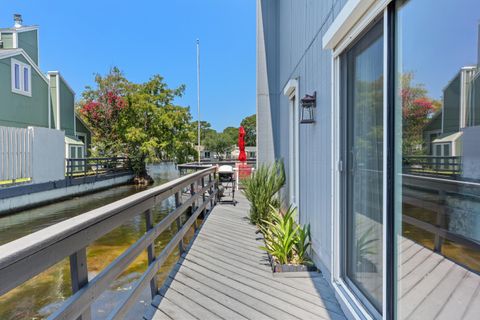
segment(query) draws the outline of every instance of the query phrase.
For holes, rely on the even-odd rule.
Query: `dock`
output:
[[[346,319],[331,289],[321,273],[293,278],[277,276],[272,273],[267,254],[258,247],[264,245],[260,234],[256,233],[256,227],[250,224],[247,217],[249,209],[248,202],[240,192],[236,197],[238,201],[236,206],[229,204],[217,204],[212,210],[190,246],[173,269],[163,287],[159,289],[159,294],[154,298],[144,319],[298,319]]]

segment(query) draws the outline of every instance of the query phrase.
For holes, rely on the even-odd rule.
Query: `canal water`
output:
[[[23,319],[42,319],[47,317],[59,307],[63,301],[72,295],[69,268],[69,262],[67,258],[15,289],[0,297],[0,319],[4,320]],[[11,241],[46,227],[110,203],[146,189],[138,186],[126,185],[48,205],[0,218],[0,245]],[[90,280],[145,233],[145,219],[143,215],[137,215],[118,228],[97,240],[87,248],[87,261]],[[110,289],[92,304],[92,311],[93,319],[104,319],[120,300],[127,295],[135,282],[147,268],[147,256],[145,252],[131,264],[123,274],[110,285]],[[155,180],[155,186],[177,178],[179,174],[174,163],[163,163],[148,166],[149,173]],[[174,206],[174,198],[169,198],[153,210],[155,223],[163,219]],[[166,245],[176,232],[177,227],[173,226],[159,237],[154,245],[157,253]],[[132,318],[138,318],[138,314],[143,312],[149,301],[148,289],[131,312]],[[169,259],[158,275],[158,283],[162,282],[178,258],[177,251]]]

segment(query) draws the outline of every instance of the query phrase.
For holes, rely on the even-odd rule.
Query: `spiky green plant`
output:
[[[308,250],[311,245],[311,244],[310,224],[306,225],[305,225],[297,230],[297,239],[295,243],[295,250],[297,254],[298,261],[296,261],[300,264],[304,263],[307,256],[307,254]]]
[[[253,172],[251,176],[243,181],[244,188],[243,192],[251,204],[249,217],[252,224],[260,224],[265,220],[269,220],[268,216],[271,204],[280,205],[277,196],[278,191],[282,188],[285,183],[285,174],[283,161],[279,160],[269,166],[265,165],[260,166],[257,170]]]
[[[284,264],[290,263],[293,260],[295,252],[295,246],[297,239],[297,232],[300,227],[295,224],[294,217],[296,212],[296,208],[289,207],[285,214],[282,216],[276,208],[270,205],[270,209],[271,211],[269,220],[263,220],[264,224],[259,226],[264,235],[266,246],[260,247],[278,259],[279,263]]]
[[[284,264],[292,263],[303,264],[307,262],[307,252],[311,244],[310,225],[301,226],[296,224],[295,217],[297,212],[296,208],[290,206],[286,212],[282,215],[279,210],[273,206],[270,206],[269,220],[265,220],[259,227],[264,235],[265,246],[261,248],[277,259],[279,263]]]

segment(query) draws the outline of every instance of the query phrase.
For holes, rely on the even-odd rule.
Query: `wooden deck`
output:
[[[247,200],[239,193],[237,197],[239,203],[235,206],[228,204],[219,204],[212,210],[188,251],[177,264],[147,312],[144,319],[256,319],[346,319],[333,293],[323,276],[296,278],[274,277],[269,266],[266,254],[258,248],[263,244],[254,226],[250,225],[246,218],[249,209]]]
[[[399,319],[480,319],[480,276],[434,252],[404,237],[400,244],[400,266],[398,279],[399,287],[398,297],[399,301]]]

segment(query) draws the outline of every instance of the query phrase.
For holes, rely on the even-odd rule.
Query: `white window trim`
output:
[[[299,156],[299,143],[300,141],[299,136],[300,132],[299,127],[299,83],[298,78],[289,80],[283,91],[284,95],[288,97],[289,101],[288,103],[289,113],[289,155],[290,155],[292,143],[295,147],[293,151],[293,155],[295,158],[295,166],[293,166],[292,161],[289,161],[289,201],[291,205],[298,208],[299,206],[299,187],[300,183],[299,164],[300,157]],[[294,186],[292,183],[292,176],[296,177]],[[293,122],[296,124],[294,133],[292,126]],[[295,105],[291,104],[293,97]],[[299,215],[297,214],[296,218],[299,219]],[[292,140],[296,137],[296,141]]]
[[[11,58],[11,91],[14,93],[23,95],[31,97],[32,95],[32,80],[31,82],[32,74],[32,69],[30,65],[22,62],[13,58]],[[15,88],[15,65],[19,65],[19,79],[20,89]],[[27,68],[28,70],[28,91],[24,89],[24,69]]]
[[[331,179],[332,183],[332,235],[331,248],[332,252],[331,267],[331,282],[339,300],[354,319],[372,319],[372,315],[344,281],[341,267],[343,255],[342,249],[341,194],[341,171],[343,166],[340,162],[341,156],[341,125],[340,114],[341,110],[340,99],[340,56],[362,33],[375,19],[383,13],[384,21],[384,88],[386,88],[387,56],[386,36],[387,18],[386,9],[391,0],[349,0],[327,31],[322,40],[324,49],[333,49],[332,60],[332,115],[331,119],[332,137],[332,147],[331,151],[332,157]],[[386,314],[386,272],[383,272],[383,314]],[[388,129],[386,125],[387,95],[384,93],[384,138]],[[383,257],[386,258],[386,223],[383,227]],[[384,200],[387,191],[386,178],[386,172],[384,169],[383,188]],[[383,221],[386,221],[386,200],[383,204]],[[383,259],[383,270],[386,271],[386,259]],[[387,155],[387,146],[384,142],[384,155]],[[386,169],[386,156],[383,163]]]

